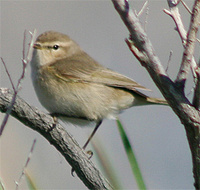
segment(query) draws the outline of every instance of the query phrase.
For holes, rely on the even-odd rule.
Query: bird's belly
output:
[[[101,84],[89,83],[83,83],[69,82],[52,80],[46,80],[38,82],[39,81],[34,81],[34,86],[39,100],[44,107],[51,113],[61,114],[66,116],[71,117],[85,118],[89,120],[93,120],[97,121],[106,118],[114,119],[120,111],[127,108],[131,106],[133,102],[133,97],[130,93],[114,88],[106,86]]]

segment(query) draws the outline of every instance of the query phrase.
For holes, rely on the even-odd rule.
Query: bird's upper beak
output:
[[[35,49],[42,49],[42,46],[40,44],[36,43],[33,45],[34,50]]]

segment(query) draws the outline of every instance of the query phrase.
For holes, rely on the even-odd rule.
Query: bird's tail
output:
[[[168,105],[167,101],[163,99],[157,98],[147,97],[147,101],[151,104],[157,104],[164,105]]]

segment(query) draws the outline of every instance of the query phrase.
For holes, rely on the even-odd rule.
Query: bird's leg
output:
[[[57,119],[56,114],[52,113],[50,114],[53,118],[54,124],[53,122],[52,129],[51,130],[55,128],[57,123],[58,123],[58,117]]]
[[[84,145],[83,148],[85,150],[87,146],[96,132],[100,125],[101,125],[102,121],[103,120],[97,122],[95,127],[88,139]],[[93,156],[93,152],[90,150],[88,150],[87,153],[89,155],[89,159]]]
[[[85,150],[90,141],[94,135],[101,124],[102,122],[102,120],[101,120],[97,122],[95,127],[91,134],[86,142],[83,147],[83,150]],[[86,151],[88,152],[86,153],[90,155],[88,159],[89,159],[93,156],[93,152],[91,151]],[[75,171],[72,167],[71,172],[71,174],[74,178],[74,171]]]
[[[101,124],[102,122],[102,120],[101,120],[97,122],[95,127],[88,139],[84,145],[83,148],[85,150],[90,141],[94,135]]]

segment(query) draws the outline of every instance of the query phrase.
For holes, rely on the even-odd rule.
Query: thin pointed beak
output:
[[[33,46],[34,49],[42,49],[42,46],[39,44],[35,43]]]

